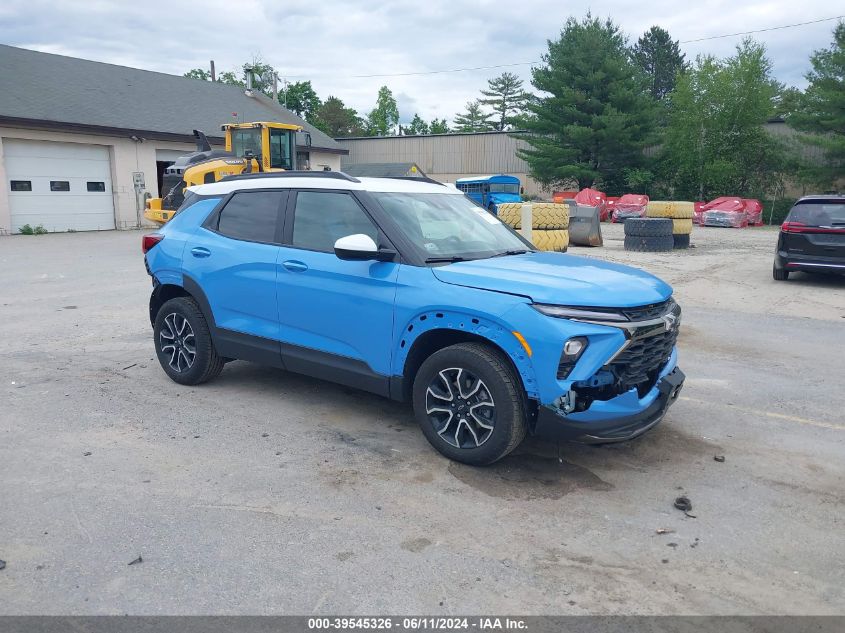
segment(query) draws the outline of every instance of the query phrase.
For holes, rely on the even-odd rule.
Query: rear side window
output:
[[[339,238],[354,234],[367,234],[378,244],[378,230],[361,207],[351,195],[345,193],[323,192],[298,192],[297,197],[294,218],[292,245],[299,248],[324,252],[334,252],[334,244]]]
[[[845,201],[834,200],[828,201],[820,201],[799,203],[791,209],[787,221],[801,223],[810,226],[841,226],[845,225]]]
[[[217,231],[222,234],[235,239],[271,243],[276,241],[276,232],[278,224],[281,199],[281,192],[265,191],[235,193],[220,212],[217,225]]]

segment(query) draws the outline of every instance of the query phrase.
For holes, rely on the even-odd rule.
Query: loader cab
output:
[[[284,170],[292,170],[296,168],[295,162],[296,154],[296,133],[301,130],[301,126],[271,122],[257,122],[253,123],[233,124],[222,125],[222,129],[225,133],[226,150],[241,158],[249,153],[260,160],[261,171]]]

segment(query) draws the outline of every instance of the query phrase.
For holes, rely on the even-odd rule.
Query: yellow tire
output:
[[[647,217],[680,219],[692,219],[694,210],[694,203],[686,201],[649,201],[646,213]]]
[[[532,231],[532,240],[535,246],[539,249],[545,251],[565,252],[569,244],[569,234],[567,230],[546,230],[538,229]]]
[[[673,235],[686,235],[692,233],[693,223],[692,219],[673,219]]]
[[[534,203],[532,206],[532,229],[537,230],[563,230],[568,229],[569,223],[569,204],[543,203]]]
[[[521,228],[521,217],[522,203],[505,203],[497,205],[497,215],[500,220],[513,228],[517,229]]]

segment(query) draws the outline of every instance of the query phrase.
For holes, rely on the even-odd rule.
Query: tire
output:
[[[521,228],[521,215],[522,203],[504,203],[497,206],[497,217],[503,222],[515,229]]]
[[[689,248],[690,244],[690,234],[673,234],[673,249],[685,249]]]
[[[645,252],[665,252],[673,250],[674,246],[674,240],[672,236],[649,237],[635,236],[626,236],[624,239],[624,249],[628,251]]]
[[[783,269],[779,269],[773,265],[773,269],[772,273],[773,275],[773,279],[779,281],[784,281],[788,280],[789,275],[789,271]]]
[[[543,230],[563,230],[568,229],[570,221],[569,204],[535,203],[532,206],[532,228]]]
[[[665,218],[658,219],[648,218],[630,218],[625,220],[624,225],[624,230],[625,236],[638,237],[666,237],[672,235],[673,224],[671,219]]]
[[[686,201],[650,201],[647,206],[646,217],[657,218],[692,219],[694,212],[694,203]]]
[[[424,434],[433,447],[449,459],[475,466],[492,464],[507,455],[524,439],[527,429],[527,419],[524,393],[519,379],[510,364],[501,352],[481,343],[460,343],[437,351],[424,361],[416,374],[413,385],[413,407],[416,418]],[[459,379],[464,386],[462,390],[457,387]],[[473,407],[478,414],[468,414]],[[459,417],[460,406],[465,417]],[[462,399],[463,392],[470,396]]]
[[[687,235],[691,233],[693,228],[693,223],[692,219],[672,219],[673,225],[672,235]]]
[[[532,241],[537,248],[544,251],[564,252],[568,249],[569,243],[569,234],[568,230],[552,230],[532,229]]]
[[[154,326],[154,342],[158,359],[165,373],[177,383],[187,385],[197,385],[208,381],[218,376],[222,370],[225,361],[216,352],[207,322],[198,305],[191,297],[178,297],[165,302],[156,315]],[[169,340],[174,340],[173,348],[169,349]]]

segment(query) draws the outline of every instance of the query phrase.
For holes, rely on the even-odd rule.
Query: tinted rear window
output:
[[[219,233],[236,239],[260,242],[275,242],[282,193],[271,191],[257,191],[235,193],[220,212],[217,229]]]
[[[811,226],[822,226],[845,225],[845,201],[811,201],[800,203],[793,207],[790,212],[787,220],[793,222],[799,222]]]

